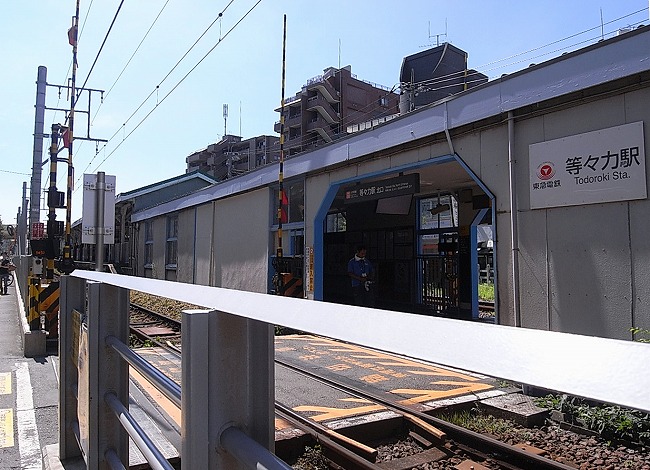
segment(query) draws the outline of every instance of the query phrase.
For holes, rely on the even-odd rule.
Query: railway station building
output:
[[[377,308],[466,319],[479,319],[478,286],[482,269],[494,269],[497,324],[631,340],[630,327],[650,328],[650,203],[647,197],[648,165],[645,141],[650,123],[650,26],[640,28],[485,83],[402,114],[393,119],[287,159],[284,163],[285,217],[278,237],[278,164],[267,165],[176,198],[132,212],[135,275],[258,292],[273,292],[274,266],[281,266],[294,295],[317,301],[352,303],[346,265],[357,245],[364,244],[377,272],[374,288]],[[479,258],[481,242],[492,245],[488,268]],[[280,239],[284,258],[274,264]]]

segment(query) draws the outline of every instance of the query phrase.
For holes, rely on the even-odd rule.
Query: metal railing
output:
[[[61,352],[60,429],[59,449],[61,460],[82,455],[88,468],[128,468],[128,440],[129,436],[153,469],[169,470],[173,468],[155,444],[128,410],[128,367],[132,367],[144,377],[182,411],[181,440],[181,468],[278,469],[285,470],[291,468],[271,453],[274,445],[273,410],[274,398],[272,365],[273,359],[273,330],[270,325],[211,310],[184,311],[182,315],[182,330],[184,349],[182,359],[182,382],[180,386],[153,367],[128,347],[129,289],[84,279],[89,272],[75,271],[74,275],[62,277],[60,343]],[[208,366],[228,358],[229,366],[214,370]],[[251,358],[248,364],[241,365],[241,357]],[[135,282],[138,278],[114,275]]]
[[[204,286],[79,270],[61,278],[60,351],[60,429],[59,452],[62,459],[83,455],[89,468],[123,468],[128,459],[128,435],[140,449],[152,468],[171,468],[128,412],[128,366],[132,366],[181,409],[181,469],[286,469],[290,468],[274,455],[274,325],[280,325],[385,351],[517,382],[643,410],[650,411],[650,375],[640,373],[650,361],[650,347],[642,343],[477,323]],[[181,389],[128,348],[129,288],[208,308],[182,311],[182,332]]]

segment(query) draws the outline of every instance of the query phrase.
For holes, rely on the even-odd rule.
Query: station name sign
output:
[[[351,186],[345,190],[345,203],[355,203],[394,197],[399,196],[418,193],[420,189],[420,183],[419,174],[415,173],[413,174],[405,175],[383,180]]]
[[[532,209],[643,199],[647,198],[646,173],[646,157],[644,144],[643,121],[529,145],[530,203]]]

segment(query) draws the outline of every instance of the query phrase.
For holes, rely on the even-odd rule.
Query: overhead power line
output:
[[[81,88],[82,90],[86,85],[103,49],[105,44],[119,14],[125,0],[121,0],[116,12],[107,32],[95,58],[86,78]],[[73,101],[76,97],[72,97]]]
[[[135,56],[149,34],[160,17],[170,0],[167,0],[152,23],[140,42],[134,51],[122,70],[111,86],[104,96],[104,100],[106,100],[114,87],[120,79],[127,68]],[[98,109],[95,115],[97,115]]]
[[[111,136],[101,149],[97,149],[90,161],[82,173],[82,175],[88,170],[101,150],[105,150],[106,146],[110,143],[146,103],[167,79],[211,28],[215,25],[217,21],[221,19],[226,11],[232,4],[235,0],[231,0],[226,6],[203,32],[163,78],[158,84],[131,114],[124,122],[122,126]],[[106,98],[113,88],[133,58],[169,2],[168,0],[161,9],[138,46],[125,66],[122,71],[109,90],[105,97]],[[77,184],[83,176],[79,176],[76,182]],[[96,112],[95,117],[98,116]],[[102,101],[100,108],[103,103]]]
[[[167,92],[163,98],[159,100],[156,104],[136,125],[108,155],[95,167],[95,171],[109,158],[115,153],[118,149],[154,112],[187,78],[230,34],[236,28],[240,25],[243,20],[249,16],[252,12],[263,0],[259,0],[220,38],[189,71]],[[121,128],[117,130],[104,146],[100,150],[105,149],[108,144],[124,127],[124,126],[137,112],[153,94],[157,92],[160,86],[170,75],[173,71],[207,32],[223,15],[226,10],[235,0],[231,0],[229,3],[200,37],[195,42],[190,48],[150,94],[129,118]],[[91,165],[92,161],[90,162],[87,168]]]

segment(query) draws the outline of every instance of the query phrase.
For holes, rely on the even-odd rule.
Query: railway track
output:
[[[445,468],[444,461],[461,458],[465,466],[457,468],[492,469],[502,468],[512,470],[533,468],[543,470],[559,469],[566,470],[574,468],[536,454],[534,449],[524,443],[517,445],[506,444],[488,436],[471,431],[397,403],[393,400],[350,385],[320,376],[308,370],[276,359],[277,365],[332,388],[379,405],[401,417],[400,426],[391,425],[387,435],[380,439],[398,445],[406,439],[414,441],[421,450],[416,454],[377,463],[377,435],[369,442],[361,442],[360,437],[341,434],[300,415],[281,403],[276,402],[276,414],[319,444],[324,458],[333,463],[333,468],[352,469],[375,469],[394,470],[417,467],[435,462],[438,468]],[[131,304],[131,321],[132,347],[143,346],[157,346],[168,349],[180,354],[180,321],[142,306]]]
[[[181,325],[179,320],[152,310],[146,307],[131,302],[130,309],[130,331],[131,337],[130,342],[131,346],[156,346],[174,349],[180,353],[181,331]]]

